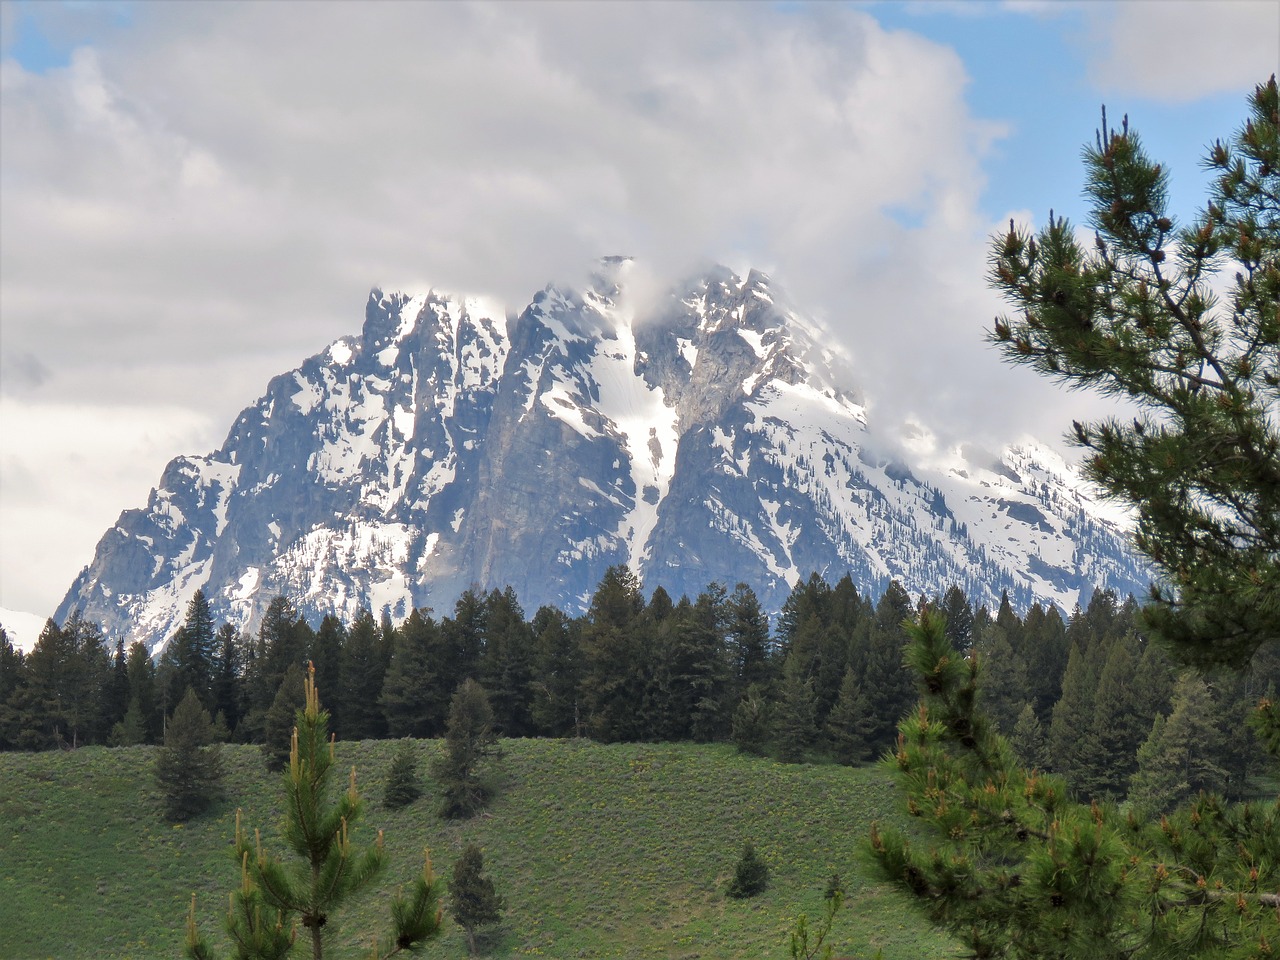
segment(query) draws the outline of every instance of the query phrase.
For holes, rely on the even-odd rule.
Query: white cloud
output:
[[[982,156],[1001,129],[974,119],[965,103],[966,72],[955,52],[906,31],[887,32],[859,8],[816,5],[799,12],[764,4],[188,4],[137,4],[131,26],[75,53],[68,67],[34,75],[6,59],[1,80],[0,240],[5,419],[5,604],[49,609],[121,508],[140,504],[168,454],[205,452],[269,379],[359,325],[365,291],[373,285],[499,294],[517,308],[547,281],[575,273],[601,253],[632,253],[668,277],[708,258],[767,268],[803,307],[820,312],[851,349],[862,387],[888,418],[918,411],[994,432],[1025,428],[1041,404],[1015,403],[978,331],[995,308],[981,281],[987,224],[976,216]],[[150,440],[98,442],[106,403],[122,405],[154,429]],[[60,544],[53,555],[25,567],[12,543],[13,522]],[[113,482],[87,485],[66,460],[77,449]],[[46,489],[23,487],[21,470],[61,477]],[[39,434],[6,429],[16,416],[40,425]]]
[[[1272,0],[1162,0],[1156,3],[1085,4],[1092,18],[1095,43],[1090,44],[1092,79],[1106,93],[1135,94],[1166,102],[1184,102],[1211,95],[1250,90],[1280,68],[1280,4]]]
[[[50,617],[78,570],[90,560],[93,546],[125,508],[145,505],[148,490],[158,482],[162,468],[177,452],[206,448],[210,442],[210,424],[198,412],[173,406],[103,406],[80,403],[32,402],[0,396],[0,431],[5,439],[0,451],[0,578],[4,607]]]

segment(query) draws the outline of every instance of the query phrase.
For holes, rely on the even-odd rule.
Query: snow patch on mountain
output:
[[[664,293],[629,290],[634,265],[614,257],[581,289],[549,285],[516,317],[493,300],[371,291],[362,328],[270,382],[264,396],[239,416],[220,451],[172,461],[144,508],[123,512],[69,592],[56,616],[79,609],[113,635],[160,645],[177,629],[193,590],[203,587],[216,614],[252,631],[272,597],[285,593],[312,619],[331,612],[350,620],[362,607],[397,618],[424,604],[445,611],[463,589],[513,586],[528,610],[547,602],[574,609],[584,605],[609,564],[629,563],[649,586],[693,594],[712,582],[749,582],[769,611],[779,609],[795,581],[815,571],[833,581],[846,573],[873,595],[897,577],[911,592],[939,592],[955,582],[979,602],[995,603],[1004,589],[1020,607],[1037,600],[1069,608],[1100,587],[1140,592],[1148,574],[1126,547],[1128,517],[1106,503],[1057,455],[1030,440],[993,453],[968,444],[941,445],[922,424],[877,427],[850,382],[847,359],[765,274],[714,268]]]

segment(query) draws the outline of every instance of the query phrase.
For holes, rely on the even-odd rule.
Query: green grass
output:
[[[837,955],[905,960],[955,956],[950,942],[926,928],[902,896],[867,879],[856,852],[872,819],[901,819],[892,787],[881,770],[787,764],[740,756],[731,746],[596,744],[584,741],[504,740],[497,799],[486,813],[466,823],[443,823],[434,814],[434,791],[400,812],[380,808],[381,786],[396,746],[394,742],[339,743],[339,762],[356,766],[369,805],[354,840],[369,842],[383,828],[391,861],[380,886],[331,921],[326,957],[356,957],[373,933],[385,933],[386,896],[419,869],[421,849],[429,845],[439,874],[444,874],[467,841],[484,849],[486,868],[509,903],[505,920],[487,944],[494,957],[615,958],[785,958],[796,916],[820,916],[828,876],[839,872],[849,895],[833,932]],[[180,828],[162,823],[152,780],[153,748],[89,748],[67,753],[0,754],[0,958],[179,958],[189,898],[196,891],[201,926],[227,956],[221,928],[227,894],[239,877],[230,847],[236,805],[274,850],[280,792],[278,776],[267,774],[256,747],[226,747],[228,798],[203,817]],[[750,901],[728,901],[722,891],[748,838],[772,869],[770,890]],[[446,920],[446,933],[423,953],[429,957],[465,957],[463,934]],[[435,755],[438,742],[423,743],[424,758]]]

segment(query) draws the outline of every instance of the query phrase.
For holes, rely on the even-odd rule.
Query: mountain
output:
[[[463,589],[513,586],[528,612],[545,603],[581,610],[609,565],[629,563],[650,588],[694,594],[711,582],[751,584],[767,610],[779,609],[796,580],[816,571],[833,582],[848,571],[862,590],[877,594],[895,577],[914,593],[960,584],[973,598],[995,603],[1004,589],[1019,606],[1038,600],[1069,608],[1097,588],[1141,592],[1148,575],[1125,545],[1124,520],[1094,501],[1070,467],[1034,442],[992,454],[966,445],[937,456],[914,426],[901,436],[874,430],[830,339],[763,274],[715,268],[648,302],[630,295],[627,258],[607,258],[582,290],[548,285],[516,318],[485,300],[371,291],[361,334],[340,339],[268,385],[265,395],[239,416],[219,451],[171,461],[144,508],[124,511],[67,594],[56,615],[60,622],[76,608],[111,635],[161,644],[180,623],[189,597],[202,586],[215,614],[252,630],[272,597],[284,593],[312,618],[332,611],[349,620],[362,606],[400,618],[419,605],[447,614]]]

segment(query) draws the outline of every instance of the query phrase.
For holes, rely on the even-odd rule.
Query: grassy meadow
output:
[[[331,920],[326,957],[364,957],[371,934],[386,932],[386,896],[419,869],[425,845],[442,877],[467,841],[483,847],[486,869],[509,904],[505,919],[482,944],[489,957],[702,959],[789,957],[789,934],[801,912],[818,919],[828,878],[839,872],[848,895],[833,932],[837,956],[914,960],[955,956],[950,942],[926,929],[901,896],[867,880],[856,851],[873,819],[900,819],[892,784],[877,768],[789,765],[743,756],[727,745],[596,744],[586,741],[504,740],[496,777],[500,794],[485,814],[459,824],[438,820],[429,777],[423,799],[396,813],[381,808],[382,786],[396,742],[339,743],[339,763],[355,765],[368,805],[352,839],[368,843],[383,828],[390,862],[377,887]],[[187,903],[196,892],[200,924],[227,957],[222,928],[228,893],[239,877],[230,846],[236,806],[275,851],[280,792],[278,775],[267,774],[257,747],[225,747],[227,798],[198,820],[175,828],[162,822],[151,772],[155,748],[85,748],[73,752],[0,755],[0,956],[7,960],[181,957]],[[751,901],[729,901],[722,893],[745,841],[750,839],[771,868],[771,888]],[[466,957],[464,934],[448,919],[445,933],[420,954],[427,957]],[[421,742],[424,773],[440,743]]]

